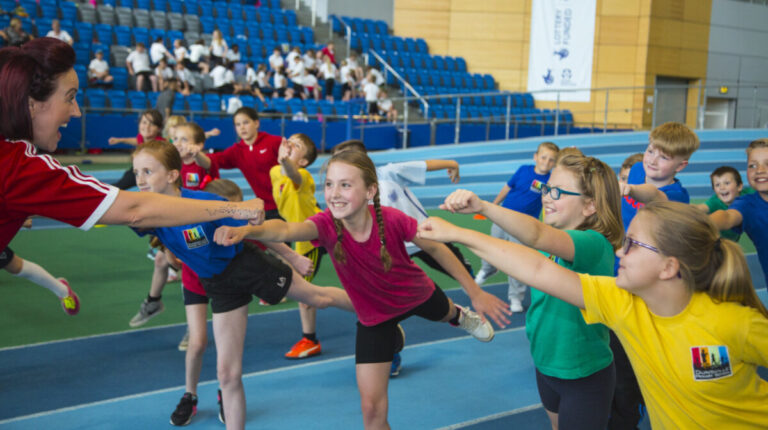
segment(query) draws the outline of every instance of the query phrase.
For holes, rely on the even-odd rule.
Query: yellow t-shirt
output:
[[[653,314],[642,299],[618,287],[613,277],[599,277],[580,274],[586,310],[581,311],[587,323],[602,323],[614,330],[626,351],[636,375],[648,409],[652,429],[768,429],[768,383],[757,375],[757,366],[768,366],[768,319],[754,309],[730,302],[717,304],[705,293],[695,293],[686,308],[678,315],[671,317],[660,317]]]
[[[297,190],[292,180],[281,172],[281,167],[279,164],[274,166],[270,170],[270,176],[272,184],[272,194],[280,214],[287,222],[303,222],[309,217],[321,211],[317,206],[317,203],[314,195],[315,191],[315,183],[310,173],[305,168],[299,168],[299,173],[302,179],[301,184]],[[303,255],[315,248],[309,242],[296,242],[296,252]]]

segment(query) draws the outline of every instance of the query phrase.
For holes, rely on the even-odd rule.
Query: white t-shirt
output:
[[[381,111],[387,112],[391,109],[393,105],[391,100],[388,98],[383,98],[378,101],[378,106]]]
[[[291,67],[289,69],[289,74],[293,82],[301,84],[302,76],[305,70],[305,67],[302,61],[299,60],[298,62],[291,63]]]
[[[285,88],[287,85],[287,81],[284,75],[277,72],[274,76],[274,84],[275,88]]]
[[[365,102],[374,102],[378,100],[379,87],[375,83],[367,82],[362,89],[365,94]]]
[[[62,29],[59,33],[55,33],[52,29],[46,35],[46,37],[50,37],[58,39],[67,43],[72,44],[73,40],[71,36],[67,31]]]
[[[318,85],[318,81],[316,77],[312,74],[308,73],[302,77],[301,85],[308,88],[313,88],[317,86]]]
[[[192,79],[192,75],[188,68],[184,68],[180,70],[176,69],[175,72],[177,79],[182,82],[188,82]]]
[[[235,52],[231,49],[225,54],[225,58],[230,62],[240,62],[241,58],[241,54],[239,51]]]
[[[349,64],[342,66],[340,70],[340,82],[341,84],[345,84],[349,82],[350,80],[351,67],[348,65]]]
[[[284,66],[284,61],[281,55],[279,54],[273,53],[268,59],[270,67],[272,70],[276,70],[280,67]]]
[[[166,47],[160,42],[153,42],[150,48],[150,57],[153,64],[156,64],[163,58],[170,55],[170,54]]]
[[[314,69],[316,64],[316,62],[315,58],[311,55],[306,54],[302,56],[302,59],[307,69]]]
[[[221,65],[217,65],[210,73],[214,83],[214,87],[217,88],[234,82],[234,75],[232,71],[228,69]]]
[[[186,58],[190,57],[190,52],[188,51],[186,47],[182,46],[174,49],[174,55],[176,59],[177,62],[181,62]]]
[[[108,71],[109,69],[108,63],[104,60],[99,60],[97,57],[91,60],[89,67],[89,72],[94,74],[101,73]]]
[[[379,186],[380,201],[381,205],[395,208],[414,218],[419,222],[424,220],[429,216],[416,196],[407,187],[411,185],[425,185],[427,166],[425,161],[409,161],[411,162],[391,163],[376,168]],[[411,242],[405,242],[406,248],[409,256],[421,250]]]
[[[126,62],[130,64],[134,72],[134,73],[151,72],[150,61],[149,55],[145,51],[140,53],[137,50],[131,51],[126,59]]]
[[[251,67],[247,67],[246,70],[245,79],[246,77],[246,82],[251,86],[253,86],[257,81],[257,74],[255,70]]]
[[[174,70],[169,67],[165,67],[162,71],[159,67],[155,69],[155,74],[165,80],[174,77]]]
[[[210,51],[211,55],[218,57],[222,57],[227,49],[228,47],[227,42],[223,39],[219,40],[221,41],[212,40],[210,46]]]
[[[269,82],[268,77],[266,72],[262,70],[257,73],[257,81],[258,85],[260,88],[264,88],[269,87]]]
[[[327,62],[329,63],[323,63],[319,68],[319,72],[320,76],[324,79],[335,79],[338,72],[336,67],[333,63]]]
[[[375,79],[375,84],[379,86],[383,85],[385,82],[384,76],[382,74],[378,69],[372,68],[369,73],[373,75]]]
[[[294,63],[294,59],[295,57],[300,55],[300,54],[294,51],[290,51],[286,56],[285,60],[287,64],[291,65]]]
[[[190,48],[190,54],[189,58],[192,63],[199,63],[200,59],[209,55],[209,49],[203,45],[197,44],[193,44]]]
[[[348,58],[347,59],[347,64],[353,69],[357,69],[359,66],[358,61],[350,57]]]

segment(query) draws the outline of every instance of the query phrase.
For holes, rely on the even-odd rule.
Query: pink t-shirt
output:
[[[333,256],[333,250],[337,240],[337,236],[332,216],[329,209],[308,218],[317,226],[319,237],[311,243],[316,246],[323,246],[328,252],[341,282],[349,296],[361,323],[367,326],[376,325],[400,315],[423,303],[433,294],[435,287],[434,283],[410,258],[406,251],[404,243],[410,241],[415,237],[417,229],[417,221],[396,209],[388,207],[381,207],[385,231],[386,247],[392,259],[392,266],[389,271],[385,271],[380,259],[380,244],[378,226],[375,220],[375,212],[372,204],[369,208],[374,219],[370,236],[365,242],[356,242],[348,231],[343,231],[342,247],[346,256],[346,264],[337,261]]]

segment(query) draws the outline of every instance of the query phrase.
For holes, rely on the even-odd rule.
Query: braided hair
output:
[[[392,263],[391,257],[386,247],[385,227],[380,202],[378,187],[378,181],[375,166],[371,159],[364,152],[356,151],[342,151],[333,155],[328,161],[327,166],[329,166],[335,162],[340,162],[355,167],[360,170],[365,186],[377,185],[377,189],[373,198],[373,202],[381,247],[380,248],[380,259],[385,271],[390,271]],[[334,247],[334,258],[342,264],[346,264],[346,257],[341,244],[343,237],[343,226],[341,220],[333,218],[335,228],[337,236],[337,241]]]

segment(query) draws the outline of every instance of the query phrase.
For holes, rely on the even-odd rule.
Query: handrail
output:
[[[388,63],[374,50],[370,49],[368,52],[372,54],[385,68],[389,72],[393,74],[397,79],[403,83],[407,90],[414,94],[415,97],[423,104],[425,111],[425,116],[429,117],[428,116],[429,110],[429,104],[424,96],[419,93]]]

